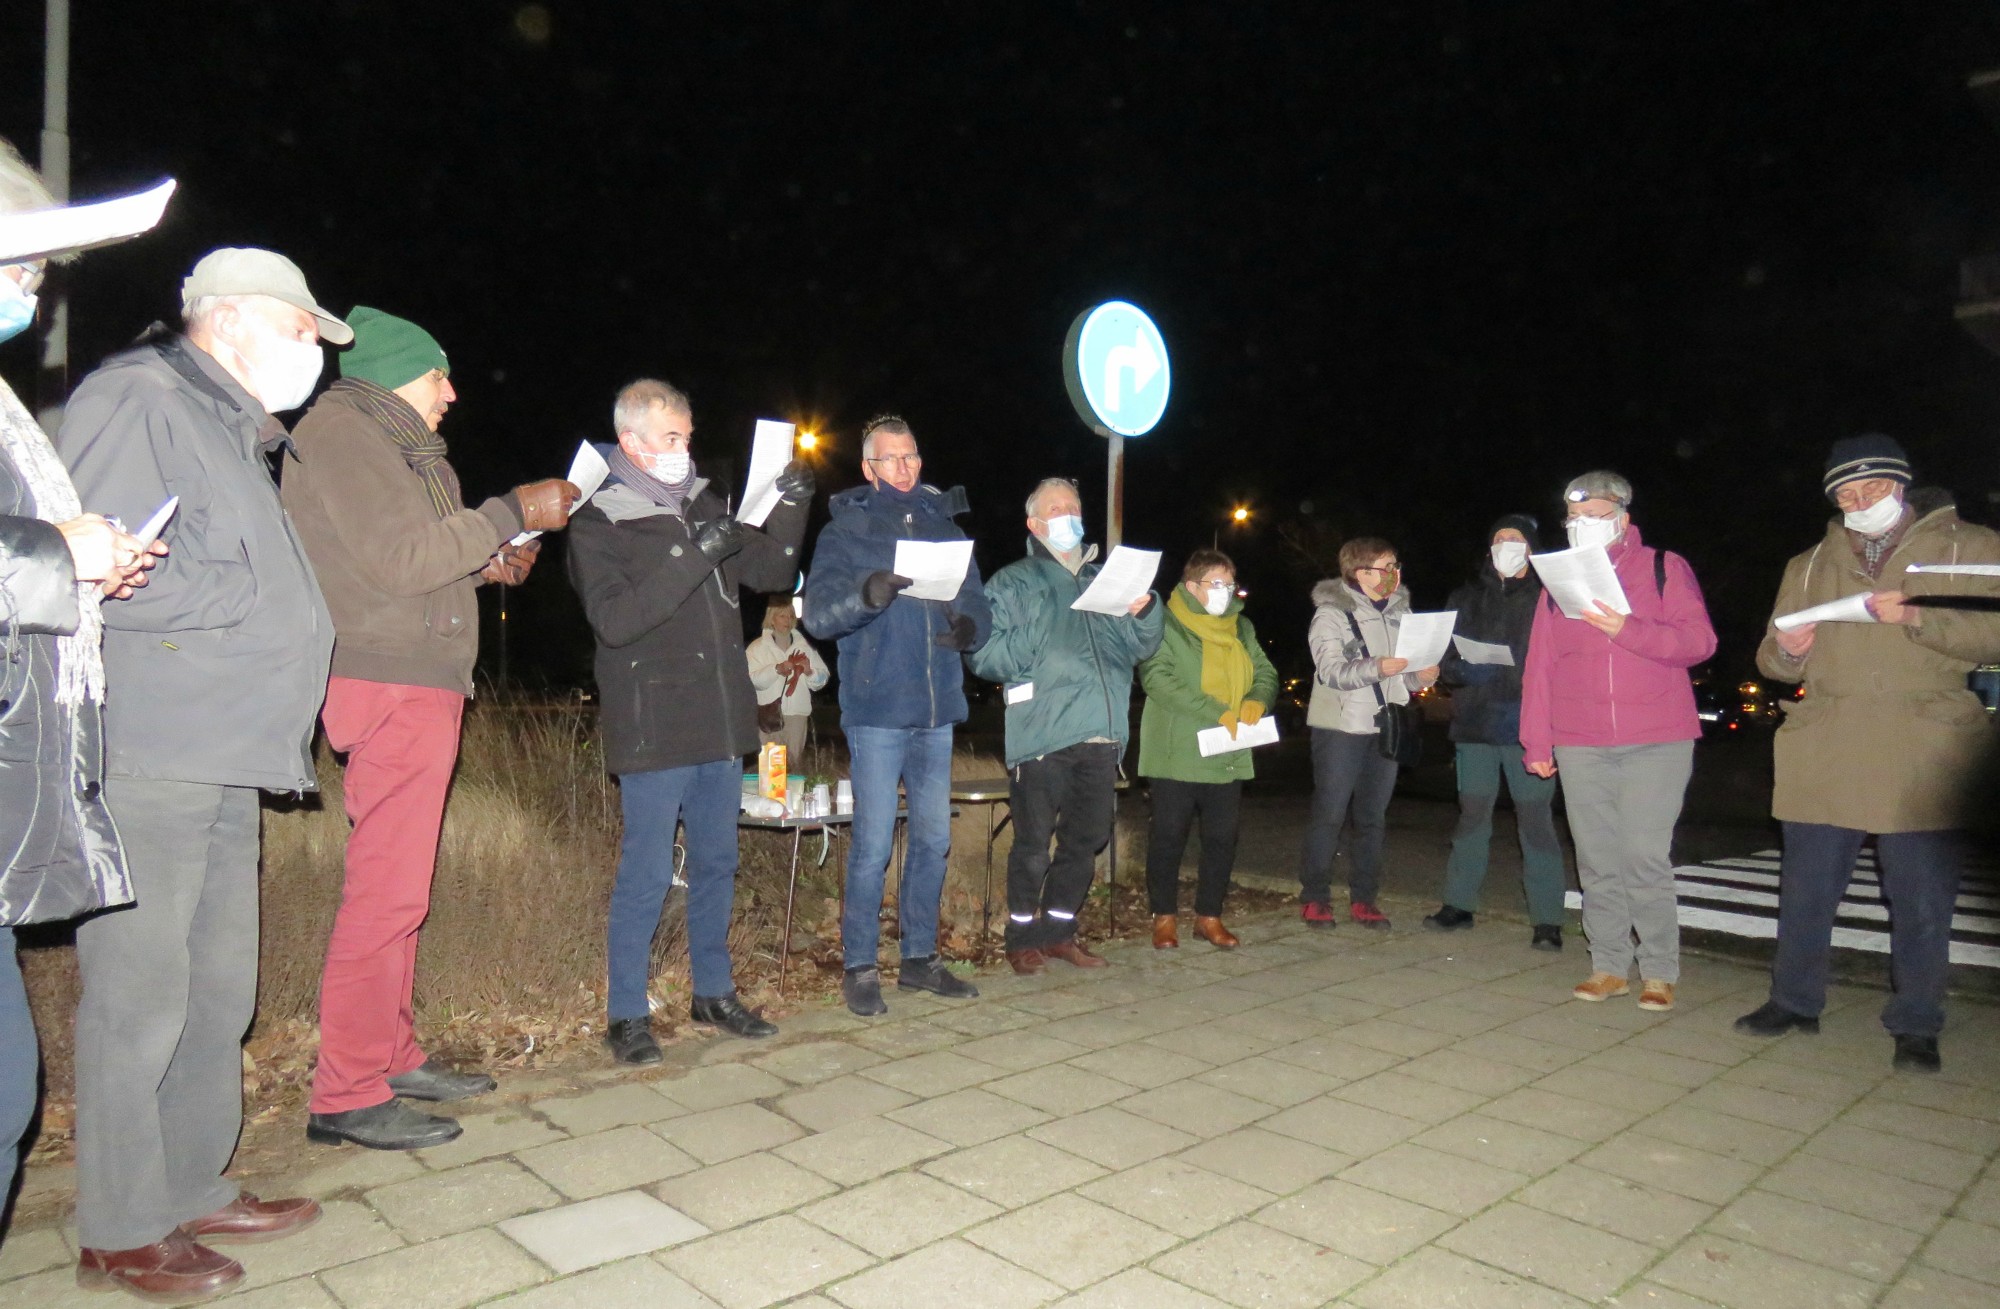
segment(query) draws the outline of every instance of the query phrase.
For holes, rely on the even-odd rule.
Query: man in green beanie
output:
[[[477,584],[525,580],[539,543],[508,544],[521,531],[562,529],[579,491],[561,479],[532,483],[467,509],[437,427],[455,397],[447,354],[423,327],[376,309],[358,306],[349,316],[354,344],[338,357],[341,376],[304,415],[293,434],[299,461],[287,470],[281,492],[334,617],[335,649],[322,719],[329,745],[346,756],[345,803],[352,826],[346,852],[345,885],[322,977],[320,1046],[306,1134],[322,1142],[350,1141],[376,1149],[413,1149],[447,1142],[462,1131],[455,1119],[420,1112],[406,1100],[445,1101],[481,1094],[496,1086],[485,1074],[461,1074],[426,1059],[413,1034],[411,1002],[418,929],[426,914],[444,810],[477,650]]]

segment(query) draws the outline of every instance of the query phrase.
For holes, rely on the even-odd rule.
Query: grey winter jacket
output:
[[[1381,659],[1392,655],[1401,618],[1412,610],[1408,589],[1398,587],[1382,611],[1344,579],[1335,578],[1319,581],[1311,594],[1317,610],[1309,628],[1309,645],[1316,673],[1308,709],[1308,726],[1364,735],[1379,732],[1376,716],[1380,706],[1374,689],[1378,684],[1386,703],[1406,703],[1419,684],[1415,669],[1384,679],[1380,672]],[[1359,641],[1350,617],[1359,625]]]
[[[138,525],[172,494],[180,497],[179,510],[162,535],[170,550],[131,599],[105,607],[107,773],[112,775],[295,791],[317,789],[310,745],[329,670],[334,629],[306,554],[281,505],[268,455],[291,447],[284,428],[211,357],[181,337],[156,328],[137,346],[108,360],[82,382],[69,404],[57,441],[85,509]]]
[[[133,895],[123,857],[101,794],[101,715],[99,706],[87,701],[73,709],[54,701],[59,637],[74,632],[80,618],[74,570],[66,544],[54,525],[41,518],[32,494],[4,445],[0,445],[0,859],[0,927],[56,920],[131,901]],[[33,440],[46,440],[6,383],[0,382],[0,422]]]

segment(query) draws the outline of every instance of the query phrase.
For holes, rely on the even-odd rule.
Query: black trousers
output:
[[[1109,844],[1113,821],[1117,768],[1124,748],[1115,742],[1085,742],[1022,763],[1011,769],[1010,809],[1015,836],[1007,867],[1008,916],[1004,947],[1010,951],[1050,946],[1075,937],[1075,919],[1088,893],[1094,874],[1096,855]]]
[[[1150,782],[1152,805],[1146,868],[1151,908],[1155,915],[1175,914],[1178,908],[1179,866],[1195,817],[1201,818],[1201,841],[1195,908],[1197,916],[1220,916],[1228,892],[1238,836],[1242,782],[1196,783],[1154,777]]]

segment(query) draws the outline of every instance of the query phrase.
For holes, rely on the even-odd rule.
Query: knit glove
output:
[[[810,468],[802,461],[794,459],[788,463],[775,480],[775,485],[785,503],[796,505],[809,501],[813,496],[816,486],[816,481]]]
[[[1238,710],[1238,718],[1243,726],[1253,726],[1265,715],[1266,707],[1261,703],[1252,699],[1245,699],[1241,704]]]
[[[861,597],[863,605],[872,610],[881,610],[887,608],[899,592],[913,584],[913,579],[885,570],[870,573],[863,581]]]
[[[723,517],[703,525],[696,535],[695,544],[702,555],[712,564],[718,564],[743,549],[748,540],[747,531],[741,523],[730,517]]]
[[[525,530],[540,531],[558,530],[566,526],[572,506],[581,498],[580,489],[565,479],[545,480],[516,487],[512,492],[519,506]]]
[[[961,652],[970,650],[976,641],[976,626],[970,618],[962,614],[953,613],[949,617],[947,630],[935,637],[935,644],[942,648]]]

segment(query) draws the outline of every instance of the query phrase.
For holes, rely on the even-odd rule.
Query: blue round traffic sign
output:
[[[1112,300],[1084,312],[1073,323],[1065,341],[1065,381],[1074,406],[1085,422],[1104,435],[1139,436],[1151,430],[1164,414],[1170,390],[1171,370],[1163,337],[1151,319],[1133,303]]]

